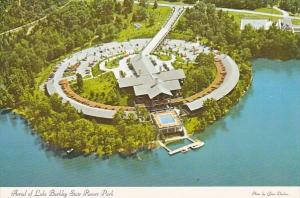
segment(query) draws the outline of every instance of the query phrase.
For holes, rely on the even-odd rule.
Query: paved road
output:
[[[150,55],[150,53],[154,51],[156,48],[163,40],[167,35],[171,29],[176,23],[180,17],[183,13],[184,12],[184,8],[179,6],[174,6],[173,11],[172,9],[172,14],[169,18],[168,20],[161,29],[153,38],[148,44],[142,51],[142,54],[145,55]]]
[[[186,104],[191,111],[193,111],[202,108],[205,100],[210,99],[218,100],[222,98],[232,91],[235,87],[239,80],[239,70],[237,65],[234,60],[230,57],[224,54],[221,55],[221,60],[224,66],[226,71],[226,75],[222,84],[216,89],[207,95],[192,102],[186,103]]]
[[[300,17],[290,16],[286,16],[278,14],[274,14],[268,13],[259,12],[248,10],[230,9],[232,8],[217,8],[218,10],[229,11],[241,13],[251,14],[262,15],[266,16],[281,17],[286,17],[292,19],[300,19]]]

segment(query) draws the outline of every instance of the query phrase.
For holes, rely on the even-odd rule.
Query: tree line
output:
[[[206,53],[201,53],[196,57],[195,62],[189,62],[191,61],[183,62],[177,61],[174,65],[176,69],[180,68],[183,69],[186,76],[183,83],[181,91],[184,98],[191,96],[199,92],[200,92],[211,84],[214,80],[216,76],[216,67],[214,61],[214,57],[213,53],[205,54]]]
[[[148,122],[140,122],[140,120],[147,120],[147,114],[140,113],[140,118],[133,114],[126,115],[123,109],[117,112],[113,120],[113,124],[106,124],[99,121],[86,119],[80,114],[68,103],[63,104],[57,94],[55,94],[50,97],[41,96],[37,99],[32,98],[33,103],[28,102],[28,106],[25,110],[25,116],[30,122],[33,128],[39,133],[46,145],[58,149],[65,151],[72,148],[77,153],[86,154],[96,153],[99,157],[104,156],[108,156],[114,153],[118,152],[126,154],[131,154],[142,148],[149,149],[149,142],[155,140],[155,131],[152,124]]]
[[[229,0],[231,1],[225,0],[204,0],[205,3],[210,3],[214,4],[218,7],[232,8],[239,9],[248,9],[253,10],[258,8],[262,8],[275,5],[278,0]]]
[[[191,40],[197,38],[199,39],[202,44],[211,46],[214,48],[238,58],[235,54],[238,54],[248,60],[259,57],[284,59],[299,58],[300,54],[300,37],[298,34],[294,34],[290,31],[282,30],[276,27],[275,24],[268,30],[261,29],[259,30],[254,30],[251,26],[247,26],[244,30],[240,31],[239,24],[234,22],[234,18],[224,11],[217,11],[215,6],[212,4],[206,4],[201,1],[193,7],[187,10],[176,27],[175,32],[176,33],[189,35]]]
[[[190,117],[185,118],[184,122],[190,132],[194,132],[204,130],[206,126],[223,116],[227,110],[237,103],[240,98],[247,90],[250,85],[252,77],[252,68],[250,62],[253,58],[258,58],[260,57],[285,60],[300,57],[300,36],[292,33],[293,32],[278,29],[274,24],[269,30],[254,30],[251,26],[247,26],[243,31],[240,32],[239,25],[234,22],[233,17],[226,12],[216,10],[215,5],[205,3],[201,1],[192,8],[188,9],[180,20],[174,31],[173,38],[180,34],[184,34],[188,35],[190,40],[194,40],[198,39],[203,44],[211,47],[231,56],[238,64],[240,72],[240,79],[235,89],[228,95],[218,101],[210,100],[206,101],[203,108]]]
[[[282,9],[286,11],[292,12],[293,14],[300,13],[300,0],[281,0],[279,6]]]

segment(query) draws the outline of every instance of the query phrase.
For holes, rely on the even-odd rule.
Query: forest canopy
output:
[[[45,15],[50,13],[54,10],[55,10],[64,5],[69,1],[65,0],[42,0],[44,1],[37,0],[33,0],[29,1],[25,0],[2,0],[0,4],[0,33],[10,29],[15,28],[45,16]]]

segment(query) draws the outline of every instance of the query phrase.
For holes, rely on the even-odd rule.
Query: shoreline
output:
[[[155,144],[155,146],[150,148],[151,149],[146,149],[145,146],[140,148],[132,153],[128,153],[122,154],[122,152],[117,151],[117,152],[112,154],[112,155],[116,155],[116,154],[122,157],[130,157],[138,154],[139,152],[144,151],[150,152],[153,150],[162,148],[160,144],[159,145],[159,140],[155,140],[154,142],[149,142],[149,144],[147,145]],[[47,145],[47,141],[46,143],[37,131],[33,133],[38,136],[41,140],[40,144],[43,145],[43,149],[47,148],[48,149],[57,154],[62,158],[67,157],[68,159],[68,156],[63,156],[62,154],[66,153],[66,149],[62,149],[58,148],[57,149],[55,145]],[[247,89],[243,94],[238,100],[238,102],[228,109],[225,114],[220,117],[222,118],[217,119],[212,123],[206,126],[204,130],[191,133],[188,134],[192,137],[196,135],[204,132],[206,128],[207,128],[212,125],[219,120],[225,117],[230,110],[239,102],[248,91],[252,84],[253,76],[252,74]],[[26,114],[23,110],[19,109],[14,109],[10,108],[3,111],[9,111],[6,113],[13,113],[13,114],[18,116],[25,121],[26,121],[33,131],[36,131],[30,123],[30,119],[28,119]],[[79,154],[72,157],[85,156],[91,156],[95,155],[97,158],[101,158],[106,159],[110,157],[110,155],[104,156],[101,157],[97,156],[96,152],[92,152],[94,153],[87,154],[81,153],[77,153]],[[1,114],[3,112],[2,108],[1,110]],[[175,141],[170,144],[177,142]]]

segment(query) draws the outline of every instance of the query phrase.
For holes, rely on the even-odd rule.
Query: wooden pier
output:
[[[170,153],[171,152],[173,151],[170,149],[164,144],[160,141],[159,140],[159,144]]]

